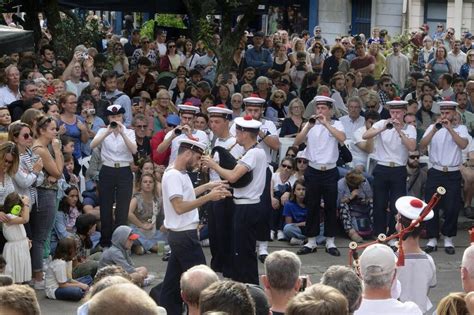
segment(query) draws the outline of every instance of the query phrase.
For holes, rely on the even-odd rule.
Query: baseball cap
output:
[[[173,115],[168,115],[166,119],[166,123],[169,125],[178,126],[180,124],[180,120],[179,116],[172,114]]]
[[[465,40],[466,39],[471,39],[472,37],[472,33],[468,32],[464,35]]]
[[[386,274],[392,272],[396,267],[396,257],[393,251],[389,246],[382,244],[374,244],[367,247],[361,255],[360,258],[360,267],[362,275],[365,276],[369,267],[380,267],[381,270],[379,274]]]
[[[138,239],[139,238],[139,234],[131,233],[128,237],[128,239],[133,241]]]

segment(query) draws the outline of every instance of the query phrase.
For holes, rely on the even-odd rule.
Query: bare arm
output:
[[[136,210],[137,206],[137,200],[136,198],[132,198],[130,202],[129,212],[128,215],[128,219],[131,223],[140,228],[144,224],[135,216],[134,211]]]
[[[262,141],[270,147],[270,149],[275,150],[275,151],[279,149],[280,145],[280,142],[278,136],[274,135],[270,135],[266,136],[265,135],[261,130],[259,133],[259,136],[264,139]]]
[[[215,201],[223,199],[226,197],[232,196],[230,192],[225,189],[220,187],[216,187],[216,188],[212,190],[207,194],[200,197],[194,200],[189,201],[185,201],[180,197],[176,197],[171,200],[171,203],[176,213],[179,215],[189,212],[201,206],[210,201]]]
[[[53,140],[53,147],[55,158],[53,159],[51,155],[47,149],[43,147],[37,147],[34,152],[39,155],[42,159],[44,168],[50,176],[52,176],[58,179],[62,176],[63,167],[64,167],[63,159],[63,155],[60,149],[59,141],[56,139]]]

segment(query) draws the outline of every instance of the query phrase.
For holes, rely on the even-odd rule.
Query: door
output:
[[[362,33],[367,35],[365,36],[370,36],[371,32],[370,28],[371,22],[371,14],[372,0],[352,0],[352,17],[351,34],[353,35],[360,34]]]
[[[441,22],[444,26],[444,32],[448,28],[446,27],[447,11],[447,0],[430,0],[428,1],[424,1],[424,21],[428,24],[430,28],[430,33],[429,31],[430,37],[437,29],[437,24]]]

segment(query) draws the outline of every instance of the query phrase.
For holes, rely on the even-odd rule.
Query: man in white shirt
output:
[[[461,45],[462,45],[460,40],[455,40],[453,45],[453,49],[447,53],[447,60],[451,66],[452,72],[458,74],[460,73],[461,66],[466,63],[466,55],[461,49]]]
[[[407,56],[404,55],[401,51],[400,42],[392,42],[393,53],[387,56],[386,61],[386,72],[392,75],[392,79],[395,84],[397,84],[400,89],[404,89],[406,80],[409,74],[410,68],[410,63]]]
[[[17,100],[21,99],[21,95],[19,90],[20,80],[20,73],[16,65],[10,65],[5,68],[5,73],[7,81],[5,85],[0,88],[0,107],[4,107]]]
[[[444,242],[445,252],[450,255],[455,254],[455,248],[453,244],[453,238],[457,233],[457,224],[459,211],[462,207],[462,195],[461,190],[462,176],[460,170],[460,166],[463,162],[462,157],[462,150],[467,147],[469,135],[466,126],[460,124],[454,126],[454,117],[458,103],[451,101],[438,102],[442,116],[433,124],[431,124],[425,132],[419,144],[421,150],[425,150],[429,145],[429,156],[431,167],[428,171],[427,181],[425,188],[425,200],[429,200],[436,190],[439,185],[446,189],[446,193],[434,209],[434,219],[427,221],[427,234],[429,240],[425,248],[425,252],[429,253],[437,250],[437,239],[440,233],[439,212],[441,207],[443,211],[444,222],[441,229],[441,233],[444,237]]]
[[[163,282],[159,302],[166,309],[168,314],[182,314],[182,301],[179,284],[182,273],[194,266],[206,263],[204,254],[198,240],[197,228],[199,221],[198,208],[210,201],[221,200],[231,195],[229,191],[223,187],[222,182],[211,182],[194,188],[191,180],[187,172],[198,166],[202,155],[206,149],[205,145],[189,138],[180,140],[178,155],[172,166],[168,167],[163,176],[162,182],[163,200],[163,207],[165,216],[164,225],[169,232],[168,239],[171,251],[165,276]],[[196,199],[196,197],[210,190],[210,192]]]
[[[380,120],[380,116],[378,112],[370,110],[365,112],[365,122],[363,126],[359,128],[354,132],[352,141],[349,146],[353,159],[352,161],[354,168],[357,168],[362,171],[366,171],[367,162],[369,154],[373,152],[374,146],[374,138],[366,140],[362,138],[363,134],[372,127],[373,124]]]
[[[374,234],[377,235],[381,233],[390,235],[395,232],[395,214],[396,216],[395,201],[400,197],[406,195],[406,181],[407,175],[406,166],[408,158],[408,151],[414,151],[416,148],[416,129],[411,125],[406,125],[403,119],[406,112],[407,102],[399,100],[399,98],[393,101],[387,102],[391,118],[386,120],[381,120],[374,124],[362,137],[367,140],[375,137],[374,152],[374,156],[377,161],[377,165],[373,171],[374,181]],[[390,203],[390,214],[385,211]],[[395,240],[391,240],[390,246],[394,246]],[[389,216],[387,225],[387,215]]]
[[[82,51],[76,51],[71,61],[64,71],[62,78],[66,85],[66,90],[74,93],[77,97],[81,96],[82,91],[89,86],[93,86],[95,82],[94,78],[93,69],[93,59],[90,55],[85,59]],[[88,77],[88,82],[81,81],[82,67],[83,67]]]
[[[421,315],[422,313],[416,304],[412,302],[401,302],[391,297],[391,288],[397,280],[396,257],[391,248],[383,244],[374,244],[367,247],[362,254],[359,261],[360,265],[360,273],[363,281],[364,287],[362,303],[359,308],[354,314],[357,315],[378,315],[382,314],[387,315]]]
[[[354,132],[361,127],[363,127],[365,122],[365,118],[360,115],[362,107],[362,102],[359,97],[355,96],[348,99],[347,104],[348,114],[343,116],[339,119],[343,125],[346,135],[346,140],[353,140]]]

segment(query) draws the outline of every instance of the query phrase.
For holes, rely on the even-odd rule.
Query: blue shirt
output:
[[[258,49],[254,47],[247,50],[245,54],[245,60],[248,66],[253,67],[258,70],[260,74],[265,74],[270,67],[272,67],[273,63],[272,57],[270,52],[268,49],[262,48]]]
[[[78,125],[78,121],[79,121],[84,124],[84,119],[80,116],[76,115],[76,120],[74,124],[68,124],[62,120],[60,121],[60,125],[64,125],[66,129],[65,135],[66,135],[72,138],[74,142],[74,149],[73,154],[74,158],[78,159],[81,158],[81,132],[77,125]]]
[[[304,222],[306,221],[307,213],[307,209],[300,206],[295,202],[291,201],[288,201],[285,205],[283,211],[283,216],[286,217],[291,217],[293,223],[297,223]]]

